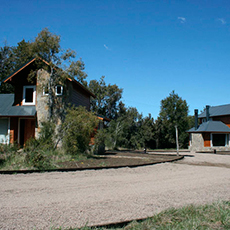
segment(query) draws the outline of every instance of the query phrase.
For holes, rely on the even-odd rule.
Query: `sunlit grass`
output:
[[[230,201],[222,201],[224,202],[219,202],[209,205],[198,206],[192,205],[186,206],[178,209],[172,208],[162,212],[150,218],[144,220],[138,221],[133,221],[127,224],[121,224],[113,225],[102,227],[85,227],[79,229],[83,230],[101,230],[112,229],[116,230],[120,229],[129,230],[151,230],[155,229],[160,230],[175,230],[184,229],[189,230],[196,229],[203,230],[226,229],[230,229]],[[79,228],[68,228],[64,229],[66,230],[74,230]],[[60,228],[51,228],[54,229],[65,230],[61,228]]]
[[[29,170],[38,169],[34,163],[32,165],[31,162],[28,162],[27,153],[23,149],[19,149],[11,146],[5,146],[1,145],[0,154],[0,170]],[[81,154],[76,154],[76,157],[71,154],[66,154],[62,149],[52,150],[46,150],[40,149],[42,150],[36,151],[44,157],[40,163],[43,167],[39,169],[52,169],[59,168],[58,162],[72,161],[79,161],[87,159],[87,155]]]

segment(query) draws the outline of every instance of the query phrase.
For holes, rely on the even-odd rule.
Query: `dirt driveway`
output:
[[[73,172],[37,173],[30,174],[6,175],[0,175],[0,229],[49,229],[54,226],[59,227],[77,227],[87,225],[95,225],[147,217],[165,209],[171,207],[177,207],[188,204],[198,204],[207,203],[220,200],[230,200],[230,155],[198,154],[194,154],[177,163],[167,163],[135,168],[107,169],[97,171],[93,170]]]

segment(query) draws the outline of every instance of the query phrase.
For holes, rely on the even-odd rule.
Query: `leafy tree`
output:
[[[49,119],[55,118],[56,113],[54,113],[54,108],[57,101],[55,95],[55,86],[59,84],[66,85],[62,83],[64,83],[67,78],[78,78],[79,74],[81,77],[82,75],[86,76],[83,71],[84,67],[82,61],[78,61],[72,60],[76,57],[76,53],[70,49],[66,50],[62,50],[60,46],[60,36],[52,33],[45,27],[38,35],[32,43],[32,52],[34,56],[42,59],[48,62],[50,64],[44,67],[48,71],[50,75],[48,85],[49,93],[48,91],[49,97],[48,105],[49,109]],[[65,109],[61,109],[59,113],[64,113]],[[33,77],[35,73],[30,75]],[[68,66],[65,66],[67,62]],[[41,63],[37,63],[38,65]],[[71,70],[75,69],[75,71]]]
[[[10,47],[5,43],[4,47],[0,47],[0,83],[1,83],[3,79],[7,77],[14,69],[13,68],[13,51],[11,47]],[[1,84],[0,91],[0,93],[10,93],[13,91],[13,87],[11,85],[7,84]]]
[[[158,142],[158,147],[165,148],[171,148],[175,147],[176,143],[175,136],[176,136],[175,131],[175,126],[179,127],[178,128],[179,134],[179,143],[181,147],[187,147],[188,141],[188,135],[186,131],[189,127],[188,107],[187,102],[180,97],[173,91],[172,91],[169,96],[162,100],[161,101],[161,106],[159,116],[157,120],[157,128]]]
[[[145,117],[140,119],[139,124],[139,133],[138,131],[139,137],[139,141],[141,145],[141,147],[148,148],[155,148],[156,145],[155,140],[155,135],[154,137],[155,131],[155,125],[154,120],[151,116],[151,114],[148,115],[150,116]]]
[[[89,149],[90,137],[94,130],[97,126],[99,121],[96,115],[93,113],[86,110],[85,107],[80,106],[78,107],[74,107],[67,109],[67,112],[65,120],[63,124],[62,125],[62,133],[60,133],[63,141],[63,146],[65,150],[66,153],[69,153],[74,155],[85,152]]]
[[[107,145],[115,149],[122,147],[134,149],[147,148],[151,148],[155,147],[155,142],[154,138],[155,126],[153,118],[149,115],[148,117],[144,117],[140,114],[138,112],[136,108],[131,107],[125,110],[123,107],[122,112],[116,120],[112,120],[109,125],[107,132]]]
[[[27,43],[24,39],[22,41],[18,42],[16,47],[12,47],[14,59],[13,65],[14,69],[15,70],[19,68],[24,64],[34,58],[34,55],[35,53],[33,49],[33,42],[28,41]]]
[[[72,61],[70,65],[66,69],[66,71],[71,78],[76,78],[83,86],[87,87],[87,81],[85,79],[87,78],[87,74],[84,72],[85,68],[85,65],[81,58],[80,60],[74,61]]]
[[[104,78],[106,77],[102,76],[99,81],[95,80],[91,80],[89,84],[89,90],[94,93],[96,97],[92,102],[92,111],[93,111],[97,114],[99,114],[107,117],[111,119],[116,119],[121,105],[121,101],[122,95],[123,90],[119,88],[116,84],[112,85],[110,84],[106,85]]]

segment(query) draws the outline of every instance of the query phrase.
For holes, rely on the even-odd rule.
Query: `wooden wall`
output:
[[[210,147],[211,146],[210,133],[204,133],[202,134],[204,141],[204,147]]]
[[[217,117],[213,117],[213,121],[220,121],[227,125],[229,128],[230,126],[230,116],[221,116]]]
[[[77,106],[85,106],[87,110],[90,110],[90,95],[89,95],[83,90],[81,88],[74,84],[73,91],[71,97],[72,97],[71,100],[72,104],[76,105]]]
[[[18,141],[18,117],[11,117],[10,120],[10,143],[13,144],[13,143]]]

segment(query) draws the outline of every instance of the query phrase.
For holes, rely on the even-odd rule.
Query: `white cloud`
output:
[[[186,22],[186,18],[182,17],[178,17],[178,20],[181,22],[179,23],[183,23],[182,24]]]
[[[221,18],[216,19],[224,25],[225,23],[226,25],[226,23],[225,19]]]

